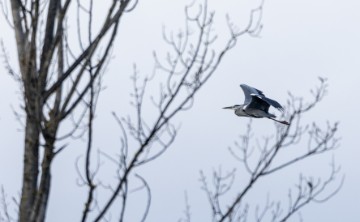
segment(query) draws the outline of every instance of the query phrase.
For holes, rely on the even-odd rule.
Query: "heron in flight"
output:
[[[255,88],[249,86],[245,84],[241,84],[240,86],[244,92],[245,98],[244,104],[225,107],[222,109],[228,109],[235,110],[235,115],[240,116],[258,118],[262,118],[264,117],[286,125],[291,125],[287,121],[283,121],[277,120],[275,115],[268,112],[271,105],[282,112],[284,111],[283,107],[276,101],[266,97],[263,92]]]

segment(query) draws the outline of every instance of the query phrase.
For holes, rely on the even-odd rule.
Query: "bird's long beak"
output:
[[[231,106],[229,107],[225,107],[222,109],[232,109],[234,107]]]

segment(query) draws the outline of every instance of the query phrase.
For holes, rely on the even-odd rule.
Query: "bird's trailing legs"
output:
[[[289,126],[290,124],[290,123],[284,120],[284,121],[277,120],[273,118],[269,117],[268,118],[270,119],[277,122],[284,124]]]

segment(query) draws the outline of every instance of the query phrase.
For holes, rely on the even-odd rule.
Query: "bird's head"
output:
[[[240,108],[244,105],[234,105],[232,106],[222,108],[224,109],[228,109],[235,110]]]

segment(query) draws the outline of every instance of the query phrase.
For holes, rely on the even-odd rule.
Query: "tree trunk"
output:
[[[34,222],[41,222],[45,221],[46,211],[50,192],[51,178],[51,165],[54,155],[54,147],[56,135],[57,130],[59,125],[58,122],[58,118],[52,115],[51,114],[49,121],[46,122],[43,135],[45,140],[44,153],[42,161],[41,170],[41,177],[39,183],[38,190],[36,194],[36,198],[31,212],[30,219],[27,221]]]
[[[28,221],[30,217],[31,209],[34,204],[37,188],[37,182],[39,171],[38,167],[39,155],[39,135],[40,131],[37,119],[34,115],[27,115],[26,123],[25,136],[24,162],[23,171],[23,177],[22,194],[20,204],[19,221],[22,222]],[[35,101],[28,101],[27,112],[35,113],[35,109],[34,105]]]

